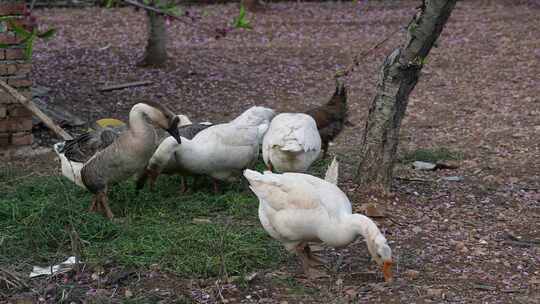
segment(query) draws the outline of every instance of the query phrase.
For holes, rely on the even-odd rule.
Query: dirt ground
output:
[[[350,182],[370,101],[374,95],[378,69],[387,53],[404,41],[405,32],[394,35],[379,51],[363,59],[360,67],[347,79],[351,121],[356,125],[343,132],[330,151],[340,156],[346,169],[340,183],[357,207],[364,202],[377,202],[388,216],[377,220],[389,240],[397,260],[396,279],[392,284],[384,284],[362,241],[345,249],[324,251],[335,269],[328,278],[313,281],[298,279],[291,283],[286,279],[294,274],[294,260],[277,270],[263,271],[245,287],[208,280],[196,281],[161,273],[143,274],[141,280],[131,280],[131,289],[154,294],[166,304],[179,295],[198,303],[540,303],[540,78],[540,6],[531,1],[502,1],[459,1],[435,49],[431,52],[419,83],[411,97],[401,134],[400,154],[418,149],[444,147],[464,154],[458,169],[420,173],[406,166],[397,167],[393,194],[388,196],[366,193]],[[110,116],[126,119],[129,108],[139,100],[157,100],[196,120],[223,121],[231,118],[252,104],[270,106],[280,111],[300,111],[325,102],[334,90],[333,76],[336,69],[347,64],[353,54],[361,53],[409,21],[419,1],[360,1],[357,5],[350,3],[273,3],[269,10],[252,17],[253,31],[235,31],[217,42],[204,29],[222,28],[238,11],[233,4],[189,8],[191,14],[201,16],[201,20],[188,25],[173,21],[168,29],[170,62],[165,69],[144,69],[136,66],[145,45],[146,28],[143,13],[128,9],[54,9],[37,11],[41,23],[59,30],[55,39],[37,45],[34,56],[34,83],[52,89],[53,102],[62,104],[84,119],[91,120]],[[150,86],[107,92],[97,91],[101,85],[152,79]],[[462,181],[444,181],[446,176],[460,176]]]

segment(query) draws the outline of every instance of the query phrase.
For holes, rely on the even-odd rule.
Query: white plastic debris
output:
[[[77,263],[76,257],[75,256],[71,256],[65,261],[57,265],[54,265],[46,267],[33,266],[33,269],[29,276],[31,278],[44,275],[51,275],[59,273],[66,272],[72,269],[72,267],[71,266]]]
[[[419,170],[435,170],[436,166],[436,164],[428,162],[418,161],[414,161],[413,164],[414,169]]]

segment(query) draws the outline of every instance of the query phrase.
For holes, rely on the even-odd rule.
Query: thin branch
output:
[[[354,69],[360,65],[361,59],[365,59],[367,55],[371,54],[374,51],[379,48],[397,33],[403,30],[405,28],[398,28],[398,29],[394,31],[378,42],[372,47],[366,50],[361,53],[354,56],[352,60],[352,63],[350,64],[344,69],[340,71],[336,72],[335,77],[336,79],[347,76],[352,72],[354,71]]]
[[[189,22],[178,16],[169,13],[158,8],[152,6],[146,5],[135,0],[120,0],[127,4],[133,6],[149,11],[164,15],[179,21],[189,26],[195,27],[192,23]],[[226,39],[226,38],[216,31],[203,26],[199,24],[197,28],[201,29],[206,32],[210,35],[215,37],[219,37],[219,39]]]
[[[136,81],[138,82],[134,82],[119,84],[104,86],[101,87],[97,90],[102,91],[109,91],[127,88],[131,87],[142,86],[148,85],[154,83],[151,81]]]

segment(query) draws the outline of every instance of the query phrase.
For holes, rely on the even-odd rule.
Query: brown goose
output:
[[[178,134],[178,124],[179,118],[164,106],[153,102],[137,103],[129,112],[129,128],[117,136],[113,131],[105,129],[97,133],[86,133],[72,140],[55,144],[54,148],[61,160],[63,175],[95,195],[89,210],[102,212],[107,218],[112,218],[113,214],[109,207],[107,194],[108,186],[126,179],[135,174],[141,174],[158,145],[160,138],[156,126],[169,132],[179,144],[181,140]]]

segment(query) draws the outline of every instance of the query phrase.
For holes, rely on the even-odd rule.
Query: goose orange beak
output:
[[[393,280],[392,267],[394,263],[391,261],[385,261],[383,264],[383,274],[385,282],[390,282]]]

